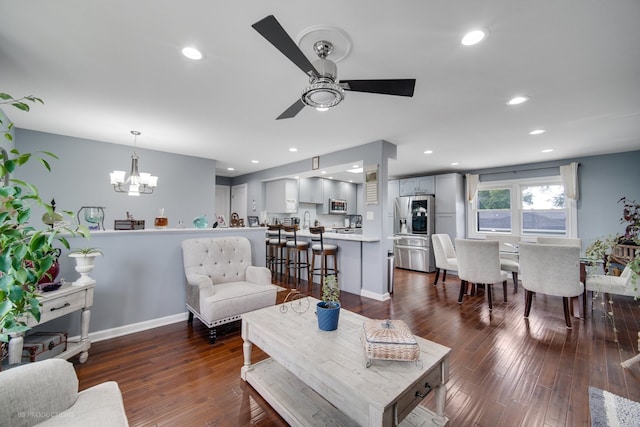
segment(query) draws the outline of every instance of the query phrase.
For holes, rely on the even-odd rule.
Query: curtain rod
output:
[[[479,175],[505,174],[510,173],[514,173],[531,171],[546,170],[559,168],[559,167],[563,165],[556,165],[554,166],[538,167],[515,170],[507,170],[503,171],[487,172],[479,173]],[[578,162],[578,167],[582,164]]]

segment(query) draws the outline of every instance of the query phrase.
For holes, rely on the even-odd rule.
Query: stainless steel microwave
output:
[[[347,212],[347,204],[346,200],[336,199],[329,199],[329,213],[332,214],[346,214]]]

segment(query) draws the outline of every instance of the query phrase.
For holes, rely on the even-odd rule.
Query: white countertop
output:
[[[377,242],[381,239],[378,237],[363,236],[362,234],[350,234],[336,233],[328,231],[323,234],[324,239],[341,240],[348,241],[373,242]],[[311,235],[308,229],[302,229],[297,232],[297,236],[304,237],[310,237]]]

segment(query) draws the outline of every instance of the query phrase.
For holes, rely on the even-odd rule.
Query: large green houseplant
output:
[[[0,176],[5,177],[0,189],[0,342],[7,342],[12,334],[27,331],[26,320],[30,316],[40,321],[40,305],[37,299],[39,292],[37,285],[38,281],[45,276],[55,260],[57,255],[55,245],[60,244],[69,250],[69,243],[62,233],[66,232],[87,237],[89,231],[84,227],[71,231],[67,226],[38,229],[30,221],[33,206],[42,206],[48,215],[54,215],[53,207],[42,200],[35,186],[22,180],[9,177],[18,169],[32,159],[37,159],[47,170],[51,170],[48,159],[57,159],[55,155],[49,152],[42,152],[35,155],[31,153],[21,153],[14,148],[8,153],[3,149],[0,164]],[[16,99],[5,93],[0,93],[0,107],[7,105],[23,111],[29,111],[29,103],[42,103],[41,99],[31,96]],[[0,127],[7,142],[12,142],[12,122],[0,115]],[[73,216],[72,212],[64,211],[66,215]]]

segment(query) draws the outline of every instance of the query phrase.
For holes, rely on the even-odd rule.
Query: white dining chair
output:
[[[513,282],[514,290],[517,294],[518,288],[518,279],[519,267],[517,247],[520,241],[520,237],[516,236],[492,234],[486,235],[486,240],[495,240],[499,242],[500,256],[500,266],[501,270],[506,272],[511,273]]]
[[[443,271],[442,282],[445,283],[447,270],[458,271],[457,255],[449,234],[433,234],[432,239],[435,261],[436,270],[435,279],[433,285],[437,285],[437,284],[441,269]]]
[[[591,309],[593,312],[593,293],[601,293],[605,295],[605,299],[611,304],[613,303],[609,295],[619,295],[640,298],[640,278],[636,278],[636,285],[632,283],[633,272],[629,266],[626,265],[620,276],[595,274],[586,276],[585,283],[585,291],[583,301],[583,309],[586,318],[586,299],[589,293],[592,293],[591,304]]]
[[[571,246],[576,246],[581,247],[581,238],[552,237],[537,237],[536,241],[540,244],[556,245]]]
[[[467,287],[469,283],[486,285],[487,300],[490,312],[493,308],[492,299],[492,285],[496,283],[503,283],[503,296],[504,302],[507,302],[507,273],[500,270],[499,247],[499,243],[496,241],[461,239],[455,239],[455,243],[458,265],[458,275],[461,281],[458,303],[461,304]]]
[[[571,317],[569,307],[569,298],[576,297],[583,293],[584,286],[580,279],[580,247],[576,246],[548,245],[536,243],[523,243],[519,243],[519,257],[522,287],[526,289],[525,300],[525,318],[529,317],[534,293],[562,297],[566,324],[567,328],[571,328]]]

